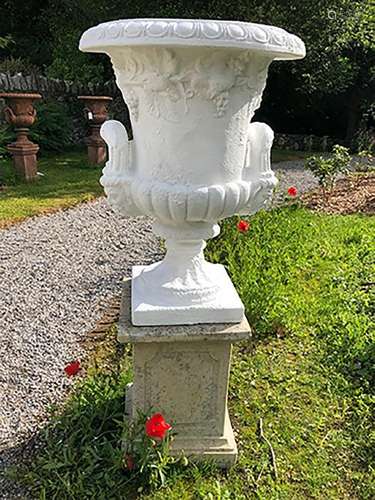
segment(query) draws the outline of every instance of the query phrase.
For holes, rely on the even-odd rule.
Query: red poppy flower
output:
[[[160,413],[156,413],[149,418],[146,422],[145,427],[146,434],[151,438],[162,439],[165,437],[167,431],[171,429],[171,425],[166,422],[164,418]]]
[[[292,187],[289,187],[287,191],[289,196],[293,197],[297,196],[298,192],[297,188],[294,186],[290,186]]]
[[[79,360],[75,360],[67,365],[64,369],[65,373],[69,376],[73,376],[77,374],[81,368]]]
[[[243,220],[240,220],[237,224],[237,229],[241,232],[247,232],[249,230],[250,226],[250,225],[247,221]]]
[[[135,466],[134,460],[132,456],[128,454],[126,454],[124,458],[124,464],[126,469],[130,470],[134,470]]]

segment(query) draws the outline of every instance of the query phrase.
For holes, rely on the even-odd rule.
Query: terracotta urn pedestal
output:
[[[41,94],[1,93],[0,98],[4,98],[7,103],[4,111],[7,122],[14,127],[17,137],[15,142],[7,145],[7,149],[11,154],[13,158],[13,162],[16,173],[23,179],[28,182],[33,181],[37,175],[37,152],[40,150],[38,145],[29,140],[28,135],[29,128],[34,122],[36,118],[36,111],[33,106],[33,102],[42,98]]]
[[[125,128],[119,121],[108,121],[101,127],[101,134],[109,146],[109,158],[101,179],[110,204],[120,213],[127,216],[146,215],[154,219],[153,232],[166,240],[167,254],[162,261],[146,266],[133,266],[131,283],[124,288],[122,317],[119,328],[119,341],[134,343],[134,382],[127,394],[127,411],[131,419],[137,415],[137,410],[160,410],[178,433],[173,445],[173,452],[183,451],[194,458],[211,457],[223,468],[234,464],[237,450],[227,408],[228,377],[232,342],[250,339],[250,330],[244,314],[244,306],[224,267],[206,261],[203,252],[206,240],[219,235],[218,221],[236,214],[252,214],[265,207],[278,181],[271,170],[270,153],[274,134],[268,125],[251,121],[260,104],[270,63],[276,59],[297,59],[305,56],[305,47],[300,39],[276,27],[231,21],[164,19],[132,19],[105,23],[85,31],[80,42],[81,51],[107,53],[111,58],[118,85],[129,108],[134,138],[129,142]]]
[[[78,99],[85,103],[85,107],[84,108],[85,116],[89,124],[90,134],[85,140],[88,150],[88,159],[90,163],[95,165],[104,163],[107,158],[107,151],[106,144],[100,134],[100,129],[102,125],[108,118],[108,106],[112,99],[110,96],[78,96]]]

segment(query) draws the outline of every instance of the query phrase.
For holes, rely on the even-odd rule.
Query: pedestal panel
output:
[[[185,454],[195,459],[210,458],[216,461],[219,466],[228,467],[236,461],[237,451],[227,407],[227,400],[231,347],[233,342],[251,338],[251,332],[246,319],[237,324],[213,324],[140,327],[133,325],[130,320],[130,280],[126,280],[124,288],[118,338],[120,342],[130,342],[134,344],[133,358],[134,368],[134,381],[128,389],[126,399],[126,411],[130,418],[136,418],[138,408],[146,412],[150,410],[161,412],[177,434],[172,445],[172,452],[177,453],[183,450]]]

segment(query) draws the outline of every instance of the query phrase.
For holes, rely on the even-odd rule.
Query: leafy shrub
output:
[[[375,119],[375,103],[370,103],[364,111],[362,117],[361,123],[359,128],[354,139],[354,149],[359,153],[363,152],[369,155],[374,154],[375,150],[375,130],[373,126]]]
[[[0,186],[4,185],[7,181],[4,166],[4,158],[9,155],[6,149],[6,145],[10,143],[14,139],[14,135],[11,130],[8,126],[0,126]]]
[[[0,72],[7,73],[13,75],[13,74],[22,73],[26,75],[35,74],[40,74],[41,72],[40,68],[26,59],[20,58],[15,58],[11,57],[0,61]]]
[[[356,148],[359,153],[364,152],[368,153],[369,155],[375,153],[375,131],[370,129],[361,129],[358,133],[356,139]]]
[[[322,189],[324,197],[326,198],[326,189],[332,189],[336,179],[339,174],[347,171],[351,158],[348,148],[336,144],[333,147],[333,154],[328,159],[321,156],[313,156],[306,159],[305,165],[313,174],[318,180],[319,185]]]
[[[366,150],[362,150],[364,151],[359,151],[358,155],[355,159],[353,167],[356,172],[361,172],[366,173],[374,171],[375,167],[373,154],[370,151]]]
[[[13,41],[11,37],[12,36],[7,35],[5,36],[0,36],[0,49],[3,49],[8,47]]]
[[[9,126],[5,125],[1,126],[0,127],[0,158],[4,156],[8,155],[8,153],[6,149],[6,145],[10,143],[14,140],[15,136],[14,132],[12,130]]]
[[[53,58],[51,63],[47,69],[47,76],[60,79],[67,80],[78,81],[87,83],[99,83],[105,81],[104,72],[104,67],[109,64],[107,58],[104,56],[83,53],[76,49],[83,29],[74,30],[72,33],[64,29],[60,37],[59,43],[55,44],[53,51]]]
[[[64,104],[52,101],[47,101],[36,105],[37,113],[37,120],[30,130],[30,139],[39,144],[42,150],[60,152],[71,143],[72,139],[73,126],[72,119],[67,110]]]

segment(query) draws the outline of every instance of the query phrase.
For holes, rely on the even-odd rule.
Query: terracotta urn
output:
[[[12,154],[14,166],[17,173],[20,177],[29,182],[35,179],[37,174],[37,159],[36,155],[39,150],[39,146],[29,140],[28,135],[29,129],[35,121],[36,117],[36,111],[33,105],[33,102],[42,98],[41,94],[21,93],[0,93],[0,97],[6,100],[7,105],[4,109],[5,116],[8,123],[14,127],[16,134],[16,141],[7,146],[7,150]]]
[[[112,97],[106,96],[78,96],[78,99],[82,101],[85,105],[84,110],[85,116],[88,122],[90,130],[90,135],[84,140],[88,147],[88,154],[89,162],[93,164],[100,164],[106,161],[107,154],[106,153],[106,145],[100,134],[101,125],[108,119],[108,104],[112,101]]]
[[[154,219],[153,232],[166,240],[167,253],[163,261],[149,265],[133,267],[132,284],[132,320],[134,325],[159,325],[240,322],[244,314],[244,307],[223,266],[206,262],[203,253],[206,240],[219,234],[218,221],[236,214],[252,214],[265,207],[278,180],[271,170],[270,153],[274,133],[268,125],[251,121],[260,105],[270,63],[274,60],[290,60],[305,57],[305,47],[300,39],[280,28],[243,22],[184,19],[131,19],[104,23],[85,31],[80,42],[81,51],[105,53],[110,56],[118,85],[130,110],[134,139],[129,141],[124,127],[119,121],[106,121],[100,131],[109,147],[109,158],[101,180],[110,203],[122,214],[129,216],[147,215]]]

